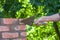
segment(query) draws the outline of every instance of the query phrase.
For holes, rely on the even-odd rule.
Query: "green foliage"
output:
[[[54,29],[52,23],[54,22],[50,22],[46,25],[38,26],[31,26],[27,25],[27,33],[28,31],[27,36],[27,39],[30,40],[58,40],[57,34],[56,33]],[[59,22],[58,24],[60,24]],[[31,28],[28,28],[29,27]],[[30,30],[28,30],[28,29],[29,29]]]
[[[60,12],[60,0],[0,0],[0,18],[27,18],[31,16],[36,16],[36,19],[37,19],[37,17],[41,17],[41,16],[44,16],[47,15],[48,16]],[[52,23],[49,23],[46,25],[39,26],[39,27],[34,25],[32,26],[27,25],[27,38],[28,40],[58,40],[58,38],[52,25]],[[58,26],[60,23],[58,23]],[[59,27],[60,28],[60,27]],[[60,29],[59,30],[60,30]]]
[[[60,6],[60,0],[35,0],[33,1],[31,0],[31,4],[33,4],[33,6],[44,6],[43,11],[45,13],[47,13],[47,16],[50,15],[54,14],[59,12]]]

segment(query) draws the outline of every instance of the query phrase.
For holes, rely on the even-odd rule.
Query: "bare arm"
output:
[[[50,16],[46,16],[46,18],[47,20],[45,21],[59,21],[60,19],[60,17],[58,13]],[[47,18],[47,17],[48,17],[49,18]]]
[[[50,16],[45,16],[41,17],[34,22],[36,24],[41,24],[42,22],[51,21],[59,21],[60,19],[60,17],[58,13]]]

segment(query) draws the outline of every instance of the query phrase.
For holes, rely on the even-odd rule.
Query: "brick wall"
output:
[[[21,23],[21,19],[9,18],[0,18],[0,40],[26,40],[26,29],[25,24]]]

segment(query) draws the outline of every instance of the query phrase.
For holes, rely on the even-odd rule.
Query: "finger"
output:
[[[41,24],[43,23],[39,20],[37,20],[33,23],[36,24]]]
[[[35,19],[34,24],[38,24],[38,20],[36,20]]]
[[[38,23],[34,24],[36,25],[46,25],[48,23],[46,22],[40,22]]]

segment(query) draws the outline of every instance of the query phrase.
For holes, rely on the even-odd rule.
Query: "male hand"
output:
[[[38,25],[42,25],[43,23],[43,25],[47,24],[47,23],[49,17],[44,16],[42,17],[41,17],[38,19],[34,21],[34,24]]]
[[[59,21],[60,19],[60,18],[59,14],[55,14],[50,16],[45,16],[41,17],[33,22],[35,23],[33,24],[39,25],[44,24],[49,21]]]

